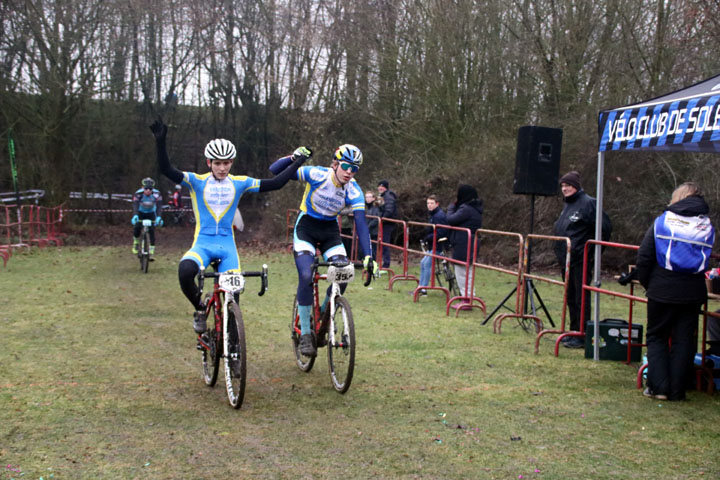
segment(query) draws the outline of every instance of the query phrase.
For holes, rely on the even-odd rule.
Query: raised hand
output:
[[[149,127],[156,139],[157,140],[165,140],[167,133],[167,127],[160,116],[158,116],[157,120]]]
[[[304,162],[312,157],[312,150],[306,147],[302,146],[294,151],[292,156],[294,161]]]

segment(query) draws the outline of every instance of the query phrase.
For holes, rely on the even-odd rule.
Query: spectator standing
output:
[[[377,256],[377,248],[378,226],[379,221],[378,218],[368,218],[371,217],[380,217],[382,213],[382,207],[384,203],[382,198],[376,196],[375,192],[370,190],[365,193],[365,204],[367,220],[367,223],[372,243],[372,255],[375,260]]]
[[[444,243],[439,240],[447,237],[447,229],[443,228],[437,228],[436,231],[431,227],[426,227],[423,238],[423,240],[427,246],[428,251],[433,254],[442,254],[444,249]],[[437,225],[447,225],[446,213],[441,208],[439,201],[436,195],[429,195],[426,199],[426,203],[428,211],[428,222]],[[421,260],[420,264],[421,270],[419,284],[421,286],[429,286],[432,269],[433,256],[429,255],[425,255]],[[426,295],[425,289],[422,289],[420,295]],[[433,237],[435,237],[435,249],[433,249]]]
[[[648,359],[647,388],[642,393],[647,397],[663,400],[684,400],[687,381],[692,378],[693,358],[696,351],[695,333],[701,308],[708,296],[703,271],[707,270],[715,233],[708,216],[709,208],[696,184],[689,182],[679,186],[673,193],[667,210],[657,218],[647,231],[639,248],[637,258],[638,279],[645,288],[648,299],[647,308],[647,351]]]
[[[469,185],[461,184],[458,189],[456,201],[449,205],[446,217],[447,225],[470,229],[471,235],[470,239],[472,243],[470,250],[470,258],[467,257],[468,247],[467,233],[454,230],[450,231],[450,240],[453,246],[452,259],[464,262],[472,262],[477,246],[475,242],[475,232],[482,227],[483,202],[478,196],[477,190]],[[469,287],[473,282],[472,269],[468,275],[466,265],[454,264],[455,275],[464,296],[470,296]],[[471,296],[475,296],[474,286]]]
[[[564,207],[554,226],[554,235],[568,237],[571,241],[571,250],[567,302],[570,318],[570,331],[580,331],[580,326],[582,295],[582,285],[589,282],[594,260],[594,249],[590,249],[587,276],[583,283],[583,259],[585,244],[595,236],[596,214],[596,199],[586,194],[581,185],[580,174],[576,171],[570,171],[559,180],[564,202]],[[561,267],[561,275],[565,279],[566,242],[558,241],[555,245],[555,252],[557,260]],[[584,348],[584,341],[576,336],[565,336],[562,341],[563,345],[568,348]],[[612,229],[612,225],[608,216],[603,211],[602,222],[602,240],[609,241]],[[590,295],[586,295],[584,318],[586,323],[590,316]]]
[[[380,196],[383,200],[384,204],[382,208],[381,217],[392,219],[397,219],[397,196],[395,192],[389,189],[389,182],[386,180],[381,180],[378,184],[377,189]],[[393,233],[395,228],[395,224],[391,222],[387,222],[382,224],[382,239],[383,243],[391,243]],[[390,247],[386,245],[382,247],[382,268],[389,268],[391,261],[391,256]]]

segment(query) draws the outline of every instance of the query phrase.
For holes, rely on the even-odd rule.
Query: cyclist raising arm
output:
[[[357,233],[361,250],[364,256],[363,266],[372,274],[378,271],[377,263],[372,259],[369,231],[366,223],[364,195],[354,177],[363,161],[362,152],[354,145],[345,144],[336,149],[331,167],[303,166],[292,177],[307,183],[300,207],[301,211],[295,224],[293,249],[298,276],[297,298],[301,329],[300,350],[303,355],[316,356],[316,348],[312,343],[310,320],[313,300],[312,281],[312,267],[317,247],[325,259],[329,261],[347,260],[347,253],[341,239],[336,217],[344,207],[348,206],[352,208]],[[291,161],[290,157],[283,157],[271,165],[270,169],[274,174],[287,168]],[[329,293],[329,288],[320,311],[326,313]],[[341,284],[342,293],[348,284]]]
[[[189,189],[196,222],[193,246],[185,253],[180,262],[178,272],[181,289],[195,309],[193,326],[196,333],[203,333],[206,329],[206,320],[198,286],[194,280],[200,268],[206,268],[212,260],[219,259],[218,273],[239,269],[239,263],[232,226],[234,214],[241,196],[246,192],[255,193],[276,190],[284,186],[297,170],[311,155],[311,151],[304,147],[297,148],[282,173],[270,179],[258,179],[242,175],[230,175],[229,171],[236,156],[236,150],[232,142],[225,139],[215,139],[209,142],[205,148],[206,162],[211,171],[205,174],[179,171],[170,164],[166,149],[167,127],[160,118],[149,127],[156,138],[157,158],[161,173],[177,184],[183,185]]]

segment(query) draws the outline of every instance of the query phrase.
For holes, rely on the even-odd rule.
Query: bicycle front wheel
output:
[[[353,376],[355,356],[355,337],[353,316],[348,301],[343,297],[338,296],[335,300],[335,310],[333,320],[328,330],[328,359],[330,376],[335,390],[342,394],[348,391]]]
[[[226,388],[229,402],[232,407],[238,409],[242,404],[245,390],[246,380],[246,346],[245,339],[244,324],[239,306],[233,301],[229,301],[227,308],[227,315],[226,332],[224,332],[224,364]]]
[[[149,238],[149,234],[147,232],[143,234],[141,242],[141,251],[140,249],[141,256],[140,260],[141,264],[141,269],[144,273],[148,273],[149,255],[149,249],[150,243]]]
[[[294,303],[291,323],[290,327],[292,344],[297,366],[302,372],[310,372],[315,362],[315,357],[309,357],[300,353],[300,342],[301,330],[298,309],[297,297],[296,296]],[[311,317],[311,325],[315,324]]]
[[[203,336],[203,340],[207,347],[201,345],[202,359],[203,379],[208,386],[213,387],[216,383],[219,371],[220,352],[218,350],[221,346],[219,340],[219,333],[215,328],[215,311],[214,304],[211,304],[207,313],[208,328]],[[206,303],[210,300],[206,299]]]

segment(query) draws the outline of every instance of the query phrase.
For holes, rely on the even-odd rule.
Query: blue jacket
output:
[[[448,225],[464,228],[469,228],[471,233],[471,239],[474,241],[475,230],[482,228],[483,201],[479,197],[457,207],[456,204],[451,204],[448,208],[446,221]],[[468,242],[466,233],[453,230],[451,232],[451,242],[453,246],[452,258],[456,260],[467,261],[467,254]],[[473,245],[470,250],[471,260],[477,245]]]
[[[437,225],[447,225],[447,218],[445,212],[438,206],[437,208],[429,212],[428,222]],[[446,242],[440,242],[440,238],[447,238],[448,232],[446,228],[436,228],[436,236],[438,251],[443,251]],[[424,234],[424,240],[427,244],[429,249],[431,248],[433,239],[433,227],[426,227]]]

